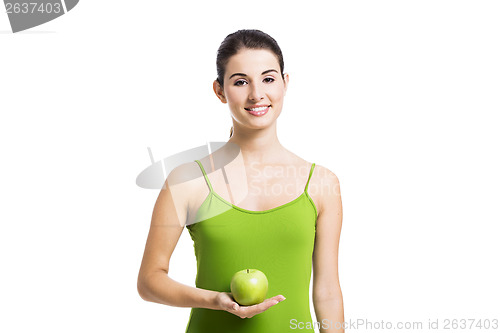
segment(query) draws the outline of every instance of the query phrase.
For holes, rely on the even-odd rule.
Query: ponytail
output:
[[[230,132],[230,136],[228,137],[232,137],[233,133],[233,127],[232,125]]]

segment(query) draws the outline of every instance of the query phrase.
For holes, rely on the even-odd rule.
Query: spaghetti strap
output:
[[[311,168],[309,175],[309,177],[306,184],[304,191],[305,192],[307,192],[308,187],[310,179],[312,175],[315,165],[315,163],[312,163]]]
[[[206,173],[200,161],[199,160],[195,160],[198,164],[199,165],[204,176],[208,186],[210,190],[210,192],[213,192],[213,189]]]

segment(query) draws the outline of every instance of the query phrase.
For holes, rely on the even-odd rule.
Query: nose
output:
[[[259,85],[258,83],[254,83],[250,85],[249,99],[253,101],[258,101],[262,99],[263,99],[263,91]]]

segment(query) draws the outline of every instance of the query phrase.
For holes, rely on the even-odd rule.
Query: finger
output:
[[[279,302],[275,300],[268,299],[268,300],[258,304],[246,307],[240,307],[241,311],[241,312],[245,317],[250,318],[257,314],[261,313],[267,310],[274,305],[278,304]]]
[[[285,299],[284,295],[280,295],[267,299],[262,302],[261,303],[249,306],[239,306],[239,304],[238,303],[238,308],[235,310],[239,313],[236,314],[240,316],[243,318],[250,318],[256,314],[258,314],[265,311],[271,307],[279,303]]]
[[[285,300],[285,297],[281,295],[279,295],[265,300],[261,303],[259,304],[263,304],[268,307],[275,305]]]
[[[275,300],[279,302],[280,302],[286,299],[283,295],[278,295],[271,298],[271,299]]]
[[[266,300],[261,303],[254,305],[248,308],[252,308],[252,310],[254,310],[260,313],[279,303],[279,301],[271,298]]]
[[[272,298],[268,303],[268,308],[272,306],[276,305],[282,301],[280,299]]]

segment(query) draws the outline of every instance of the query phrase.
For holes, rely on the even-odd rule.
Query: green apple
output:
[[[266,275],[258,269],[246,269],[235,273],[232,278],[230,288],[233,296],[237,303],[246,306],[261,303],[266,297],[268,289],[268,281]]]

